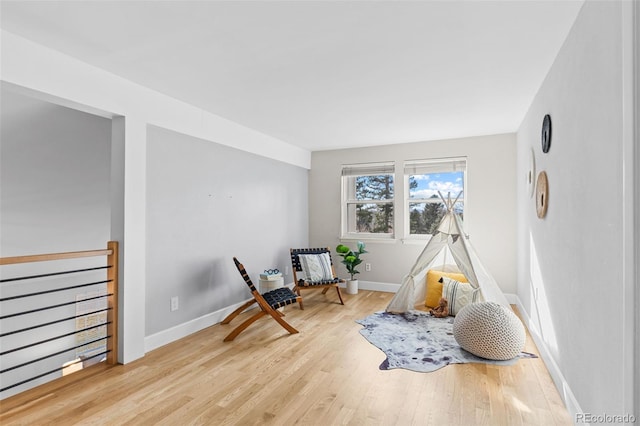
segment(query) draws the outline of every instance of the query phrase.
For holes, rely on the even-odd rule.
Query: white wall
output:
[[[570,411],[616,415],[632,414],[633,372],[629,370],[633,344],[633,297],[627,297],[634,280],[627,275],[631,233],[627,194],[632,184],[628,168],[633,165],[624,157],[631,141],[624,135],[629,125],[628,99],[633,93],[624,89],[631,71],[624,46],[631,42],[628,22],[628,3],[586,1],[567,39],[530,108],[518,132],[518,296],[527,315],[531,320],[530,328],[539,335],[551,358],[548,364]],[[537,171],[547,171],[549,182],[548,212],[544,219],[537,219],[534,199],[528,196],[525,180],[530,149],[534,148]],[[542,119],[545,114],[550,114],[553,122],[551,150],[546,154],[541,153],[540,138]]]
[[[403,215],[402,205],[403,183],[402,173],[403,161],[408,160],[467,156],[467,178],[465,216],[465,229],[485,266],[493,275],[505,293],[516,293],[516,245],[515,134],[498,135],[362,148],[313,152],[312,157],[312,166],[309,185],[310,213],[310,241],[313,246],[337,246],[340,235],[341,165],[345,164],[386,161],[396,161],[395,191],[401,202],[395,205],[401,208],[394,214]],[[367,272],[360,268],[359,280],[378,283],[399,285],[403,276],[407,274],[426,242],[405,244],[399,238],[391,242],[367,242],[367,251],[365,261],[372,264],[372,270]],[[346,271],[340,263],[338,269],[345,277]]]
[[[0,252],[2,256],[85,250],[106,247],[110,231],[110,209],[109,200],[111,121],[106,119],[24,96],[3,88],[0,114],[1,129],[0,146]]]
[[[3,30],[1,34],[1,60],[0,77],[2,84],[52,102],[113,119],[113,151],[116,162],[112,164],[113,170],[121,175],[112,177],[112,236],[121,242],[120,260],[122,269],[121,292],[119,362],[129,363],[145,354],[146,264],[146,175],[147,125],[153,125],[270,158],[300,167],[309,168],[310,160],[309,152],[235,123],[134,83]],[[171,336],[178,339],[184,330]]]
[[[257,286],[259,273],[266,269],[277,268],[284,272],[290,264],[289,248],[308,246],[308,205],[307,192],[308,170],[221,145],[151,126],[148,130],[147,173],[147,236],[146,337],[156,335],[184,323],[195,320],[250,298],[249,290],[234,265],[232,257],[237,256]],[[170,312],[170,298],[179,296],[179,310]]]

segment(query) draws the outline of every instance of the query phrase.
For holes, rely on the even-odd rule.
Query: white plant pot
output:
[[[358,280],[347,280],[346,283],[346,290],[348,294],[357,294],[358,292]]]

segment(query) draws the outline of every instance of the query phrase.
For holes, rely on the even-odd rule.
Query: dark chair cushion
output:
[[[297,296],[290,288],[286,287],[280,287],[273,290],[267,292],[262,295],[266,302],[270,305],[272,309],[277,309],[285,306],[290,304],[297,303]]]

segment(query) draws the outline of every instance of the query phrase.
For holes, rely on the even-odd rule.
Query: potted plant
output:
[[[353,277],[360,272],[355,268],[362,263],[361,255],[368,252],[365,249],[365,244],[362,242],[357,242],[357,251],[353,251],[347,246],[340,244],[336,247],[337,254],[343,258],[341,262],[345,265],[347,270],[350,275],[350,280],[347,280],[347,294],[357,294],[358,290],[358,281]]]

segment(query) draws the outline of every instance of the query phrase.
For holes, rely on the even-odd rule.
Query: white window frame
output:
[[[451,157],[445,158],[410,160],[404,162],[403,172],[404,192],[404,205],[403,224],[404,240],[413,241],[429,240],[433,234],[410,234],[410,204],[415,203],[443,203],[440,198],[435,199],[431,198],[424,199],[414,198],[410,198],[409,179],[410,175],[430,174],[454,172],[459,171],[463,171],[463,192],[457,202],[463,204],[463,211],[466,211],[467,179],[467,157]],[[459,194],[451,194],[453,200]],[[448,193],[441,194],[446,198]]]
[[[348,240],[391,240],[395,238],[395,227],[397,211],[396,199],[397,197],[397,183],[395,173],[395,162],[378,162],[374,163],[347,164],[342,166],[342,191],[341,214],[341,239]],[[393,207],[394,223],[393,232],[389,233],[375,233],[349,232],[349,226],[350,220],[355,221],[355,217],[350,219],[349,206],[354,204],[389,204]],[[370,176],[387,174],[392,175],[394,188],[393,197],[387,200],[377,200],[357,199],[355,193],[355,181],[358,176]],[[352,213],[355,214],[355,208]]]

